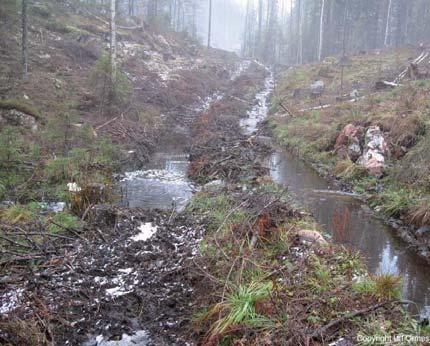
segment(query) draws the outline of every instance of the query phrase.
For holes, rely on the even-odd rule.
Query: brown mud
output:
[[[4,279],[0,282],[2,315],[0,322],[0,340],[2,344],[51,345],[108,345],[116,340],[129,340],[130,345],[137,340],[143,345],[184,345],[192,341],[191,318],[196,309],[193,305],[195,300],[194,287],[199,279],[193,260],[198,252],[198,245],[203,236],[206,224],[203,218],[188,211],[179,214],[173,210],[156,210],[107,206],[94,206],[87,215],[88,223],[82,232],[71,230],[62,247],[58,242],[53,245],[54,251],[44,253],[39,257],[20,258],[14,262],[13,257],[3,263]],[[207,105],[194,107],[189,113],[189,122],[180,123],[187,130],[192,123],[194,132],[204,123],[213,109],[236,111],[236,104],[229,101],[233,96],[249,100],[252,106],[253,95],[258,91],[265,73],[259,65],[248,66],[231,80],[225,78],[225,85],[237,85],[220,97],[206,100]],[[249,153],[244,155],[240,164],[253,159],[253,150],[244,149]],[[236,120],[230,133],[240,134]],[[205,137],[211,128],[200,128]],[[215,147],[215,152],[219,151],[218,143]],[[24,233],[32,229],[30,224]],[[31,336],[25,330],[32,330]]]

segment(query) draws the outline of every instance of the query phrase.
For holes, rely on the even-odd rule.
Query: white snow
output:
[[[233,71],[231,75],[230,80],[233,81],[239,77],[244,71],[248,69],[251,63],[251,61],[247,60],[243,60],[245,61],[241,61],[234,71]]]
[[[67,184],[68,190],[71,192],[77,192],[81,191],[81,187],[78,186],[76,182],[71,182]]]
[[[120,273],[129,274],[133,271],[133,268],[127,268],[125,269],[120,269],[118,270]]]
[[[132,290],[127,291],[123,289],[125,288],[124,287],[118,286],[119,287],[115,287],[108,289],[106,289],[106,294],[112,297],[119,297],[127,294],[133,292]]]
[[[240,120],[240,124],[245,134],[250,135],[256,130],[258,123],[266,118],[268,113],[269,107],[268,102],[268,98],[274,87],[274,77],[272,71],[268,70],[270,73],[269,77],[266,78],[265,83],[264,89],[256,95],[257,104],[247,113],[248,117]]]
[[[149,239],[156,233],[157,229],[157,227],[152,225],[152,223],[148,222],[150,223],[142,223],[138,228],[140,231],[141,232],[131,238],[134,241],[145,241]]]
[[[22,295],[23,289],[21,288],[17,288],[19,289],[12,290],[8,292],[7,292],[0,297],[0,314],[6,314],[17,308],[19,304],[19,301]]]

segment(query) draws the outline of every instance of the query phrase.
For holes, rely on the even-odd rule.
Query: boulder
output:
[[[363,132],[362,128],[358,126],[352,124],[348,124],[343,128],[341,132],[338,136],[334,147],[335,151],[341,158],[345,159],[349,159],[354,162],[361,156],[361,149],[360,142]]]
[[[359,91],[356,89],[355,89],[351,91],[350,96],[351,99],[357,99],[360,95]]]
[[[34,116],[31,115],[15,109],[5,110],[0,111],[0,128],[6,125],[19,126],[23,126],[32,130],[32,132],[36,132],[38,128],[37,122]]]
[[[316,81],[310,86],[311,94],[314,96],[319,96],[324,92],[325,86],[324,82],[320,80]]]
[[[358,162],[365,167],[370,173],[376,176],[381,176],[385,168],[385,160],[389,153],[389,149],[382,132],[379,126],[370,126],[366,133],[365,140],[365,145],[363,153]]]
[[[297,231],[297,234],[300,239],[301,240],[314,243],[323,244],[328,244],[326,240],[324,238],[319,232],[311,230],[301,230]]]

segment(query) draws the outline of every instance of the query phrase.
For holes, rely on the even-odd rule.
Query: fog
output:
[[[246,13],[245,9],[246,5],[246,1],[234,0],[212,0],[212,24],[211,47],[218,48],[238,52],[240,51],[242,43],[243,34],[245,26],[245,19]],[[201,6],[197,23],[199,36],[201,41],[206,43],[208,33],[209,1],[204,1]]]

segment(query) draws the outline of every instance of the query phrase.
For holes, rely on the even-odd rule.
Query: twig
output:
[[[306,345],[309,345],[311,339],[317,339],[321,340],[324,333],[328,331],[331,328],[336,327],[340,324],[355,317],[363,315],[376,310],[380,308],[385,306],[390,303],[404,303],[400,301],[395,302],[385,302],[374,305],[370,307],[359,310],[354,311],[343,316],[337,319],[331,321],[327,324],[317,329],[308,337],[306,341]]]
[[[61,228],[70,232],[81,239],[82,240],[87,240],[82,236],[80,235],[76,229],[66,227],[53,221],[54,220],[49,220],[49,222]]]
[[[108,121],[104,123],[103,124],[96,127],[95,130],[98,130],[115,121],[115,119],[116,121],[118,117],[113,117],[115,118],[111,119]]]

